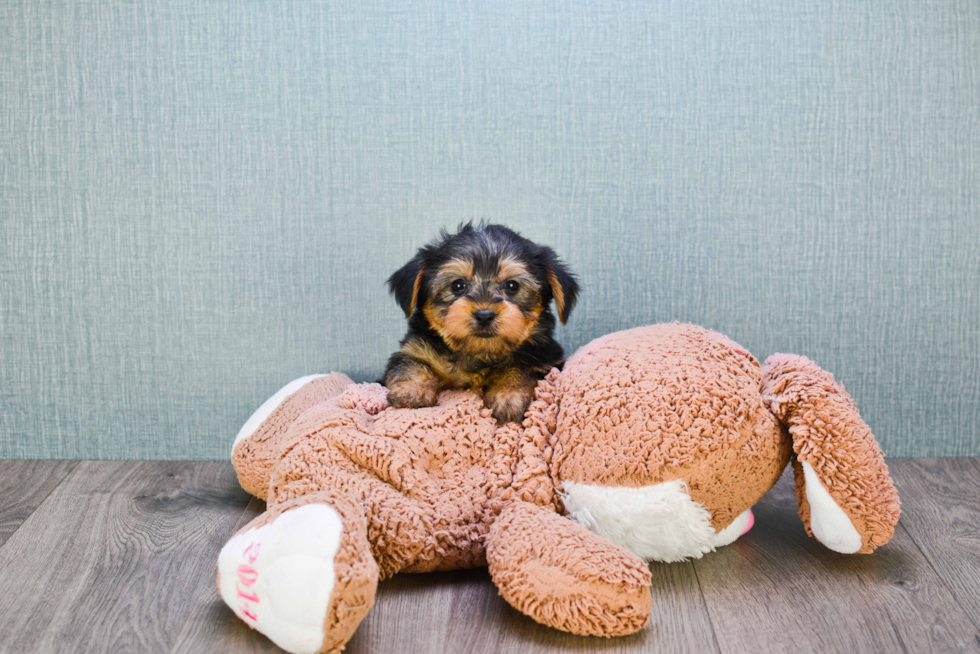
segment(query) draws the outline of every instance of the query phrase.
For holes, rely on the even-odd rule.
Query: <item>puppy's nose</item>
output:
[[[495,312],[489,309],[479,309],[473,313],[473,317],[479,326],[488,326],[495,320],[496,316]]]

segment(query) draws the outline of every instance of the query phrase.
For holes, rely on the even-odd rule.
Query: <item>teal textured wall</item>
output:
[[[980,455],[980,3],[971,0],[900,3],[776,0],[630,1],[554,3],[413,1],[299,2],[8,2],[0,12],[0,457],[224,458],[240,424],[267,397],[295,376],[335,369],[374,379],[403,331],[402,317],[382,286],[386,276],[441,227],[474,217],[498,220],[556,248],[580,275],[586,293],[560,338],[569,350],[612,330],[660,321],[685,320],[722,331],[761,358],[780,350],[808,355],[843,380],[889,455]]]

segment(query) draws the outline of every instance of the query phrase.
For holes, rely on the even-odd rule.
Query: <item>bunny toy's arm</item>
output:
[[[508,603],[540,623],[577,635],[620,636],[638,632],[648,624],[651,601],[651,576],[647,564],[638,557],[551,510],[531,503],[516,501],[507,506],[491,527],[487,541],[487,558],[491,575],[501,594]]]

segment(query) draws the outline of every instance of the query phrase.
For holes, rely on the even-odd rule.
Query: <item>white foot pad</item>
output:
[[[821,483],[816,472],[808,462],[801,462],[804,473],[805,493],[810,509],[810,526],[815,538],[827,548],[840,553],[854,553],[860,550],[862,543],[862,538],[846,514],[836,503]]]
[[[320,503],[310,503],[285,512],[267,525],[247,531],[231,539],[220,552],[218,563],[220,578],[219,591],[222,598],[242,620],[268,637],[281,648],[294,654],[313,654],[321,648],[324,637],[324,622],[335,579],[334,560],[338,550],[343,527],[339,514],[330,506]]]

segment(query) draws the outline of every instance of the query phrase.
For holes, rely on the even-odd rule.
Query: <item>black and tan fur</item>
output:
[[[479,392],[499,423],[522,419],[537,381],[562,362],[563,350],[553,337],[555,318],[550,306],[553,300],[560,319],[564,324],[575,304],[580,287],[551,248],[535,244],[502,225],[468,223],[453,234],[443,232],[438,240],[420,249],[414,258],[388,278],[388,286],[407,316],[409,328],[399,350],[389,358],[383,381],[389,390],[389,402],[396,407],[434,406],[439,391],[448,388],[469,388]]]

